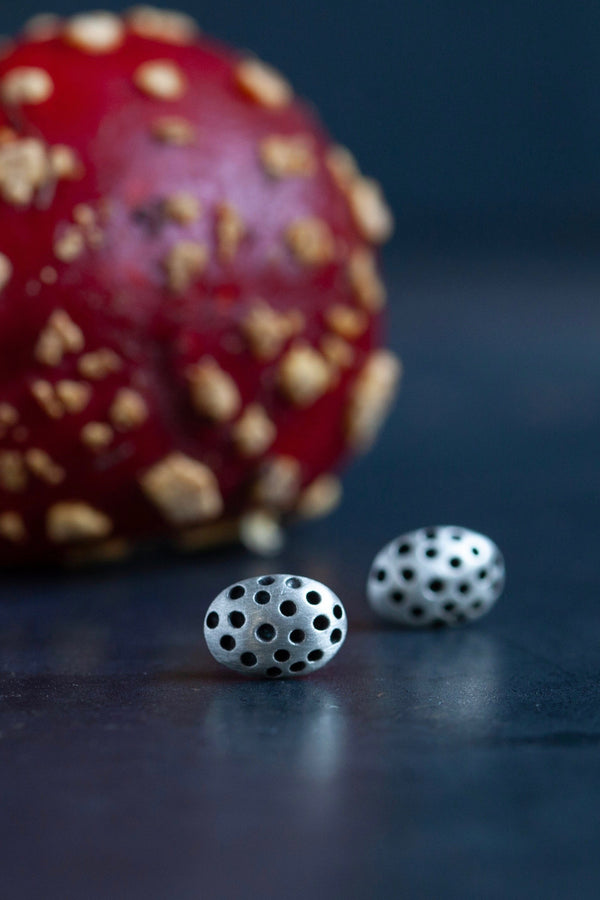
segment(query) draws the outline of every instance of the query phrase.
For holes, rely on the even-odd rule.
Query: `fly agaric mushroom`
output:
[[[120,17],[108,12],[82,14],[66,20],[45,16],[32,21],[0,58],[0,563],[119,554],[137,538],[173,533],[189,544],[217,541],[239,533],[260,550],[277,544],[281,517],[325,513],[341,493],[334,471],[347,456],[370,445],[387,411],[399,373],[398,360],[380,346],[380,315],[385,299],[375,249],[391,232],[392,220],[377,183],[362,176],[349,152],[335,145],[285,79],[271,67],[201,37],[193,21],[183,14],[138,7]]]

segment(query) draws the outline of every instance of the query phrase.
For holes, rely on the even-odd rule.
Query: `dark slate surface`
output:
[[[393,269],[393,344],[403,355],[407,372],[402,398],[377,450],[351,470],[343,510],[324,522],[297,528],[279,560],[265,565],[240,549],[198,558],[155,556],[105,570],[4,576],[0,609],[0,880],[3,898],[169,900],[248,897],[565,898],[597,898],[600,888],[597,799],[600,781],[598,509],[600,428],[600,269],[585,260],[503,258],[397,262]],[[337,590],[347,606],[352,631],[336,661],[312,679],[273,683],[244,682],[213,663],[201,640],[203,611],[223,585],[266,569],[309,573]],[[495,537],[507,559],[508,587],[496,610],[478,625],[445,632],[405,633],[375,623],[364,604],[363,585],[371,558],[382,543],[406,529],[444,521],[467,525]]]

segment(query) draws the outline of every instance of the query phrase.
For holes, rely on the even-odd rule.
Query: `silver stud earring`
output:
[[[497,546],[487,537],[464,528],[453,526],[439,526],[406,533],[387,544],[376,556],[373,562],[367,584],[367,596],[370,605],[377,614],[391,622],[410,627],[422,627],[442,624],[451,625],[476,619],[488,613],[501,594],[504,586],[505,572],[504,560]]]
[[[217,661],[240,673],[273,679],[308,674],[322,667],[330,661],[344,642],[347,631],[347,617],[341,601],[328,587],[310,578],[295,575],[269,574],[236,582],[221,592],[211,604],[205,617],[204,634],[210,652]]]

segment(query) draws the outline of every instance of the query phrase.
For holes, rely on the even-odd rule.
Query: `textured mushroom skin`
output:
[[[306,487],[338,466],[350,453],[348,417],[354,387],[380,341],[380,301],[366,298],[352,277],[352,255],[370,246],[343,185],[332,175],[330,140],[306,104],[292,98],[273,107],[248,93],[238,78],[243,57],[201,36],[177,43],[141,37],[125,20],[117,47],[93,53],[66,40],[64,22],[43,39],[21,38],[0,57],[0,252],[11,268],[0,291],[0,562],[63,558],[75,546],[184,531],[198,524],[217,524],[260,506],[278,516],[292,511]],[[48,171],[25,199],[13,199],[10,152],[29,138],[44,149]],[[267,138],[304,136],[310,164],[283,175],[269,171]],[[5,81],[15,69],[48,72],[53,93],[41,102],[13,102]],[[144,89],[140,65],[168,60],[183,75],[181,90],[166,99]],[[264,450],[245,452],[240,418],[255,404],[271,426]],[[304,380],[285,354],[309,346],[318,355],[307,362],[317,372],[315,392],[304,393]],[[359,323],[348,339],[333,333],[326,312],[336,305],[357,311]],[[264,487],[266,471],[282,456],[293,473],[291,487],[278,499],[277,484]],[[186,491],[213,490],[201,512],[177,513],[177,497]],[[324,222],[327,233],[312,244],[290,227],[305,220]],[[260,315],[265,308],[278,314],[275,340],[265,350]],[[178,464],[147,478],[161,462],[182,459],[201,465],[202,472]],[[382,392],[391,392],[395,364],[390,355]],[[79,503],[102,517],[78,516]],[[61,165],[61,148],[67,148],[71,165]],[[51,524],[66,519],[66,529]],[[207,472],[215,484],[204,486]]]

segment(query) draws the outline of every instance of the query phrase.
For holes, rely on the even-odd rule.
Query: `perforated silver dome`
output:
[[[370,605],[377,614],[395,623],[411,627],[420,627],[442,624],[452,625],[479,618],[488,612],[502,593],[505,579],[504,560],[498,548],[489,538],[467,529],[455,526],[438,526],[416,530],[400,536],[385,546],[374,559],[367,584],[367,594]]]
[[[204,633],[209,650],[217,661],[240,673],[271,678],[308,674],[324,666],[338,651],[345,639],[347,631],[347,617],[341,601],[328,587],[308,577],[282,574],[270,574],[237,582],[222,591],[211,604],[205,618]]]

